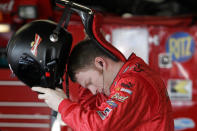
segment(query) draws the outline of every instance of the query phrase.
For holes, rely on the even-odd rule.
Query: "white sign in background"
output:
[[[149,47],[148,42],[149,34],[147,29],[145,28],[135,27],[137,28],[124,28],[114,29],[112,32],[112,44],[123,53],[126,58],[128,58],[132,53],[133,52],[138,56],[142,58],[146,63],[148,63],[149,53]]]

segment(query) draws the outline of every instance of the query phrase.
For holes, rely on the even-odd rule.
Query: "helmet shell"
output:
[[[55,22],[48,20],[38,20],[28,23],[15,32],[9,41],[7,47],[7,53],[8,63],[11,69],[16,76],[27,85],[31,87],[34,86],[41,86],[49,88],[55,88],[61,80],[65,70],[65,67],[69,54],[72,43],[72,35],[68,32],[65,29],[61,28],[58,35],[58,41],[54,42],[50,41],[50,37],[54,30],[56,29],[57,25]]]

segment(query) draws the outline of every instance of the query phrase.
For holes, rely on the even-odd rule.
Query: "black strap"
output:
[[[68,24],[70,20],[70,17],[72,13],[73,12],[69,9],[71,8],[65,8],[61,18],[56,28],[53,32],[53,33],[58,35],[61,28],[61,27],[65,27],[63,28],[67,29]]]
[[[72,15],[72,11],[71,10],[67,8],[68,9],[67,14],[66,20],[65,20],[64,24],[64,28],[67,29],[70,19],[71,15]]]

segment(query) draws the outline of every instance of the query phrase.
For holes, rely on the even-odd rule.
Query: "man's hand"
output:
[[[32,87],[32,90],[35,91],[42,93],[44,94],[39,94],[38,97],[40,99],[44,99],[44,100],[49,107],[56,111],[58,111],[58,107],[62,100],[64,99],[68,99],[66,95],[62,89],[56,88],[55,90],[47,88],[39,87]]]

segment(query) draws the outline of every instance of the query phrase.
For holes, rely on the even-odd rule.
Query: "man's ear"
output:
[[[94,65],[95,63],[96,68],[100,69],[98,70],[103,70],[103,69],[106,65],[106,64],[105,60],[101,57],[96,57],[95,60]]]

